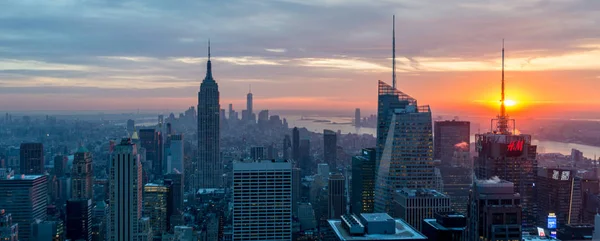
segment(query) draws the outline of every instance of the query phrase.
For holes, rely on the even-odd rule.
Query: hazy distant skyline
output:
[[[520,110],[532,110],[523,106],[537,106],[540,112],[559,111],[597,111],[600,107],[600,32],[597,28],[600,21],[600,1],[580,0],[482,1],[478,0],[428,1],[289,0],[281,1],[201,1],[189,0],[170,2],[155,0],[95,1],[42,1],[10,0],[0,2],[0,80],[0,110],[143,110],[160,109],[183,110],[195,104],[200,83],[205,74],[207,40],[211,40],[214,77],[219,85],[222,109],[232,102],[238,112],[245,108],[245,96],[251,83],[257,109],[360,109],[371,110],[376,108],[377,80],[391,81],[391,35],[392,15],[396,13],[397,72],[398,88],[437,110],[491,111],[491,106],[499,97],[501,39],[506,38],[507,98],[518,100]]]

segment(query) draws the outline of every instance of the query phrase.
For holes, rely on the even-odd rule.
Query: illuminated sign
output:
[[[566,181],[570,180],[571,175],[570,174],[571,171],[564,171],[556,170],[552,170],[552,179],[557,180]]]
[[[545,232],[543,228],[537,227],[538,235],[539,237],[543,237],[547,236],[545,234]]]
[[[555,240],[557,236],[557,232],[555,231],[551,231],[550,233],[550,237],[555,238]]]
[[[516,140],[512,141],[508,144],[506,149],[507,151],[507,156],[512,157],[520,156],[524,153],[523,152],[525,141],[523,140]]]
[[[557,228],[557,219],[555,214],[554,213],[550,213],[547,218],[547,228],[552,230]]]

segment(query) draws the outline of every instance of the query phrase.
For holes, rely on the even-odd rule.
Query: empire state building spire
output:
[[[210,57],[211,57],[210,48],[210,39],[208,42],[208,58],[207,65],[206,76],[203,82],[212,81],[210,82],[215,82],[215,81],[212,76],[212,69]]]

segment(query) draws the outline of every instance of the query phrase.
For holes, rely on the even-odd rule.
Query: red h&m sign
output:
[[[516,141],[511,141],[507,146],[507,156],[511,156],[512,157],[517,156],[521,156],[523,152],[524,144],[525,143],[524,140],[514,140]]]

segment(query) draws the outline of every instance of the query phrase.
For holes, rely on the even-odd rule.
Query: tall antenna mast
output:
[[[504,117],[506,116],[505,101],[505,88],[504,69],[504,38],[502,41],[502,77],[501,96],[501,116]]]
[[[211,56],[210,53],[210,38],[208,41],[208,59],[209,61]]]
[[[392,86],[395,90],[396,86],[396,70],[395,66],[396,62],[395,57],[395,15],[393,15],[393,51],[393,57],[392,55],[393,63],[393,71]]]

